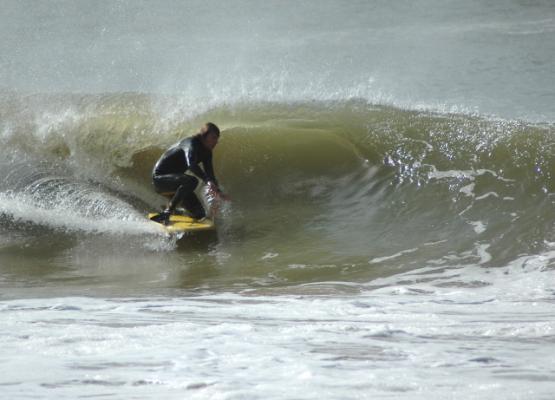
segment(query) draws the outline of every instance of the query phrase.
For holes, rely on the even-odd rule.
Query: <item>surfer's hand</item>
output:
[[[208,181],[207,184],[209,192],[214,193],[216,193],[218,191],[218,187],[216,185],[213,181]]]
[[[208,183],[208,190],[210,195],[217,199],[222,200],[228,201],[230,200],[229,196],[228,196],[221,191],[214,182],[210,181]]]

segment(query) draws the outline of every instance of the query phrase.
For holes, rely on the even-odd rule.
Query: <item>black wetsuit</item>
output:
[[[156,192],[163,194],[173,194],[168,208],[171,213],[179,204],[183,204],[184,208],[191,213],[192,218],[201,219],[207,215],[201,203],[195,194],[194,191],[197,186],[199,181],[196,177],[186,174],[187,170],[191,172],[206,183],[212,182],[218,187],[217,181],[215,177],[212,162],[212,151],[206,148],[201,141],[201,135],[197,135],[185,139],[174,145],[164,153],[155,165],[153,172],[153,182]],[[204,169],[200,168],[199,164],[202,164]]]

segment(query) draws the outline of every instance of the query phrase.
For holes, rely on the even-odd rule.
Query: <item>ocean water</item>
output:
[[[555,236],[553,220],[555,213],[555,4],[551,1],[264,1],[62,1],[40,2],[7,0],[0,9],[0,247],[0,383],[3,398],[230,399],[552,399],[555,388]],[[167,236],[144,216],[165,203],[151,188],[152,165],[169,145],[196,132],[206,120],[219,124],[223,134],[214,155],[217,177],[233,201],[217,205],[198,190],[215,214],[217,231],[203,235]]]

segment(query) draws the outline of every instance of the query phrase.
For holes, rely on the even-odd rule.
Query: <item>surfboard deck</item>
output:
[[[210,219],[206,218],[200,221],[194,219],[190,217],[181,215],[171,215],[169,221],[168,225],[152,221],[152,223],[156,224],[164,230],[169,233],[181,233],[194,232],[214,230],[215,228],[214,222]],[[158,213],[149,213],[148,216],[149,221],[154,216],[158,215]]]

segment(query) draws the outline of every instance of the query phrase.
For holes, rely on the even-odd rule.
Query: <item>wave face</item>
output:
[[[554,128],[550,125],[537,125],[461,115],[404,110],[387,106],[372,105],[360,100],[313,102],[223,104],[197,113],[175,112],[183,105],[179,98],[138,94],[21,96],[11,93],[2,97],[2,172],[0,204],[6,227],[21,223],[60,234],[71,233],[82,239],[90,234],[117,235],[122,242],[141,235],[145,244],[161,238],[142,217],[148,211],[160,207],[164,200],[153,192],[150,181],[151,167],[167,146],[196,131],[202,122],[209,119],[219,124],[224,134],[215,153],[215,166],[220,180],[234,201],[223,208],[215,261],[241,271],[217,278],[248,284],[291,284],[315,281],[368,281],[376,277],[429,265],[454,266],[462,264],[500,266],[527,254],[544,251],[554,241],[551,224],[554,158],[548,150],[554,145]]]

